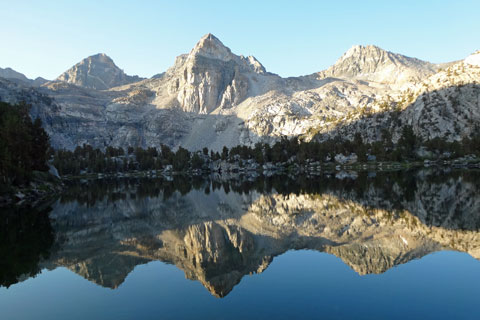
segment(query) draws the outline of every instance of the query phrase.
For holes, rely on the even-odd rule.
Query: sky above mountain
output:
[[[172,65],[177,55],[189,52],[204,34],[211,32],[236,54],[253,55],[270,71],[285,76],[297,76],[322,70],[333,64],[341,55],[354,44],[374,44],[387,50],[434,62],[444,62],[461,59],[480,48],[480,21],[478,17],[480,2],[474,0],[444,1],[342,1],[215,1],[97,1],[22,1],[0,0],[0,37],[2,44],[0,51],[0,67],[10,67],[32,78],[40,76],[53,79],[85,57],[104,51],[128,74],[148,77],[164,71]]]

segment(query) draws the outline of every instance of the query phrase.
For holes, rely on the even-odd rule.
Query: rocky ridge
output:
[[[411,124],[418,135],[427,138],[439,136],[451,140],[458,140],[474,132],[478,118],[479,100],[477,84],[480,79],[477,57],[473,55],[464,61],[438,65],[386,51],[374,46],[353,46],[329,69],[307,76],[286,78],[267,72],[256,58],[236,55],[212,34],[206,34],[189,53],[178,56],[173,66],[165,72],[146,80],[128,76],[106,55],[100,54],[87,58],[51,82],[34,89],[24,83],[9,84],[7,79],[1,82],[0,99],[8,102],[33,101],[40,95],[50,97],[50,104],[33,105],[32,116],[41,118],[55,148],[72,149],[85,143],[101,148],[109,145],[126,147],[130,146],[157,147],[162,143],[175,147],[182,146],[194,151],[206,147],[216,151],[241,144],[253,145],[257,142],[272,142],[283,136],[297,136],[307,139],[321,139],[338,134],[351,139],[357,131],[368,141],[379,139],[383,128],[391,131],[396,140],[403,125]]]
[[[112,59],[102,52],[101,53],[87,57],[60,75],[56,80],[58,81],[70,83],[79,86],[99,90],[107,90],[111,88],[143,80],[140,77],[127,75],[119,68],[115,64]]]
[[[345,79],[352,79],[352,78],[379,83],[385,83],[391,85],[403,85],[410,82],[419,81],[437,72],[438,67],[434,64],[417,59],[386,51],[374,45],[361,46],[357,45],[349,49],[335,64],[324,71],[314,74],[320,78],[335,77]]]
[[[49,81],[41,77],[37,77],[37,78],[33,80],[26,77],[25,75],[10,68],[0,68],[0,78],[8,79],[12,81],[18,82],[35,87],[41,86],[42,85],[47,82]]]
[[[394,141],[398,140],[403,125],[411,125],[416,135],[424,139],[443,138],[449,141],[458,141],[465,137],[469,137],[476,132],[480,118],[480,66],[475,63],[478,53],[470,56],[462,61],[451,64],[421,81],[408,83],[400,91],[387,93],[370,105],[360,108],[355,112],[348,113],[315,130],[316,138],[324,138],[336,135],[352,138],[358,131],[366,141],[375,141],[381,139],[381,130],[387,130],[392,133]]]

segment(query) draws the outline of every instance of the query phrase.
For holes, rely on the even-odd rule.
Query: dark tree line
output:
[[[28,183],[32,176],[32,171],[48,171],[47,163],[48,153],[50,147],[48,134],[43,129],[40,119],[36,118],[33,122],[29,114],[29,106],[25,104],[11,105],[0,101],[0,179],[3,185],[20,185]]]
[[[401,161],[417,159],[417,151],[421,147],[436,154],[450,153],[452,157],[459,157],[468,154],[479,154],[480,146],[480,127],[470,136],[461,141],[449,142],[441,138],[424,141],[415,135],[411,126],[404,126],[399,140],[394,145],[390,132],[383,130],[380,141],[365,143],[359,133],[355,134],[353,141],[338,136],[321,142],[317,141],[304,142],[296,138],[283,138],[273,145],[258,143],[252,147],[243,145],[230,148],[224,147],[220,153],[204,147],[201,151],[191,152],[181,147],[175,151],[162,144],[159,149],[150,147],[145,149],[139,147],[117,148],[110,146],[104,150],[96,149],[88,145],[78,146],[74,151],[64,150],[55,150],[53,162],[60,174],[101,173],[127,172],[137,170],[158,170],[168,168],[178,172],[194,169],[205,169],[210,162],[219,160],[238,163],[241,167],[245,161],[253,161],[260,165],[267,163],[284,163],[289,161],[303,164],[308,160],[324,162],[331,160],[337,154],[356,154],[361,162],[367,161],[369,155],[374,155],[378,161]],[[50,155],[49,139],[39,119],[32,120],[29,115],[29,106],[25,104],[11,105],[0,101],[0,178],[3,185],[17,185],[26,184],[30,181],[33,171],[48,171],[47,161]]]
[[[175,152],[171,150],[168,146],[162,144],[159,150],[152,147],[145,149],[138,147],[128,147],[126,151],[120,147],[107,147],[104,152],[98,148],[94,148],[89,145],[77,146],[74,151],[64,150],[56,150],[54,154],[53,164],[58,170],[61,175],[67,174],[76,175],[83,173],[109,173],[153,170],[159,170],[167,168],[168,165],[175,171],[185,171],[192,168],[201,169],[205,163],[208,156],[203,155],[199,152],[193,153],[181,147]]]
[[[128,147],[126,151],[122,148],[108,147],[103,151],[99,149],[95,149],[88,145],[78,146],[74,151],[62,150],[56,150],[54,158],[54,164],[61,174],[104,173],[127,172],[137,170],[159,170],[170,168],[174,171],[181,172],[197,169],[207,169],[210,162],[221,160],[229,162],[237,162],[241,168],[246,161],[254,162],[260,165],[267,163],[296,163],[301,165],[305,164],[307,160],[323,162],[332,161],[337,154],[349,155],[355,153],[361,163],[369,160],[369,156],[375,156],[376,161],[411,161],[419,159],[417,152],[420,148],[430,151],[438,156],[446,152],[450,153],[452,157],[459,157],[468,154],[479,154],[480,148],[480,134],[476,134],[459,142],[448,142],[444,139],[437,138],[425,141],[416,136],[411,126],[404,126],[399,140],[394,145],[390,132],[383,130],[381,140],[371,143],[365,143],[360,134],[356,134],[352,140],[335,137],[321,142],[317,141],[304,142],[296,138],[289,139],[284,137],[273,145],[258,143],[253,146],[240,145],[230,148],[224,147],[221,152],[216,152],[205,147],[201,151],[191,152],[181,147],[174,151],[167,146],[162,144],[159,149],[151,147],[147,149]]]

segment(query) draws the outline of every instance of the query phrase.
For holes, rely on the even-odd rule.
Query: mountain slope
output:
[[[22,83],[36,87],[40,86],[49,81],[41,77],[37,77],[37,78],[33,80],[26,77],[25,75],[10,68],[0,68],[0,78],[9,79],[7,80],[15,81],[19,81]]]
[[[86,143],[102,149],[109,145],[125,147],[132,146],[157,147],[162,143],[175,147],[182,146],[194,151],[206,147],[216,151],[241,144],[253,145],[258,142],[273,142],[283,136],[326,137],[339,134],[349,139],[358,131],[369,141],[379,139],[382,128],[390,130],[395,140],[403,125],[412,124],[416,133],[424,137],[446,136],[455,141],[471,133],[480,119],[476,86],[480,81],[475,55],[461,62],[438,65],[386,51],[374,46],[356,46],[347,51],[331,68],[309,76],[284,78],[267,71],[256,58],[236,55],[217,38],[210,33],[201,38],[189,53],[180,55],[166,72],[142,81],[137,77],[128,76],[106,55],[100,54],[87,58],[60,76],[58,80],[36,89],[23,82],[18,82],[16,86],[4,83],[0,99],[14,103],[23,100],[35,102],[38,95],[51,97],[50,106],[33,107],[32,116],[40,116],[55,148],[71,148]]]
[[[236,56],[217,38],[211,34],[207,34],[197,43],[190,53],[177,57],[174,65],[160,78],[147,81],[146,86],[155,90],[156,98],[153,102],[158,108],[175,107],[187,112],[207,114],[218,108],[229,108],[240,103],[249,95],[252,88],[249,77],[266,75],[265,68],[253,57]]]
[[[0,77],[7,79],[15,79],[27,82],[30,80],[25,75],[10,68],[4,68],[6,69],[0,68]]]
[[[407,83],[403,90],[393,91],[388,91],[369,106],[361,108],[357,111],[338,118],[333,122],[317,127],[315,131],[317,140],[337,135],[352,139],[355,133],[360,133],[366,141],[375,141],[381,138],[383,130],[388,130],[392,135],[394,141],[398,141],[403,125],[411,125],[416,135],[426,140],[438,137],[450,141],[459,141],[477,132],[480,121],[480,66],[478,62],[480,54],[476,53],[459,62],[450,65],[446,68],[418,82]]]
[[[127,75],[119,68],[115,64],[112,59],[105,54],[101,53],[87,57],[60,75],[56,80],[73,84],[83,87],[99,90],[106,90],[115,87],[143,80],[140,77]]]
[[[351,79],[353,78],[382,83],[395,84],[402,84],[413,81],[418,81],[426,77],[435,73],[438,68],[434,64],[417,59],[394,53],[384,50],[376,46],[370,45],[365,46],[357,45],[349,49],[335,64],[324,71],[317,73],[318,78],[335,77]]]

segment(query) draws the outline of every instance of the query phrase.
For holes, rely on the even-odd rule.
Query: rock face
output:
[[[178,56],[170,69],[149,79],[128,76],[106,55],[100,54],[87,58],[63,74],[56,81],[43,84],[39,89],[19,80],[7,85],[8,79],[0,83],[0,99],[11,102],[30,101],[33,105],[32,116],[41,118],[55,148],[71,148],[86,143],[102,149],[109,145],[126,147],[130,146],[157,147],[162,143],[174,148],[181,146],[195,151],[206,147],[216,151],[241,144],[253,145],[258,142],[273,142],[283,136],[300,136],[306,139],[322,139],[339,134],[350,139],[358,132],[368,141],[380,139],[383,128],[391,131],[395,141],[405,124],[413,125],[416,134],[425,137],[445,137],[450,140],[458,140],[472,133],[479,120],[479,89],[480,76],[477,53],[463,61],[438,65],[386,51],[374,46],[353,46],[329,69],[307,76],[286,78],[267,72],[260,62],[253,57],[237,56],[212,34],[206,34],[189,53]],[[35,103],[39,96],[49,97],[50,103]]]
[[[468,253],[476,259],[480,259],[480,220],[477,213],[480,207],[476,176],[448,175],[439,181],[437,173],[425,171],[404,178],[412,179],[408,184],[385,177],[382,183],[359,181],[358,185],[351,181],[344,185],[337,180],[325,180],[323,189],[312,193],[296,192],[238,193],[221,187],[204,194],[203,190],[209,183],[183,195],[178,191],[151,187],[155,195],[147,193],[147,184],[105,184],[108,192],[93,185],[86,185],[83,192],[76,187],[72,199],[63,199],[55,204],[50,215],[56,238],[55,249],[43,266],[51,268],[63,266],[102,286],[117,288],[136,265],[156,260],[174,264],[185,272],[187,278],[200,281],[214,296],[225,297],[246,274],[263,272],[275,257],[289,250],[309,249],[335,254],[359,274],[382,273],[395,266],[440,250],[456,250]]]
[[[438,67],[431,63],[386,51],[378,47],[371,45],[364,46],[358,45],[351,48],[332,66],[326,70],[318,73],[317,76],[321,78],[332,77],[336,77],[346,79],[352,79],[352,78],[395,85],[403,84],[421,80],[437,72]]]
[[[41,77],[37,77],[37,78],[33,80],[26,77],[25,75],[10,68],[0,68],[0,78],[2,78],[17,82],[18,82],[35,87],[40,86],[47,82],[49,81]]]
[[[426,139],[438,137],[444,137],[450,140],[460,140],[473,134],[480,121],[480,65],[472,64],[475,60],[470,58],[475,56],[470,56],[464,61],[454,64],[443,70],[431,76],[420,83],[412,87],[411,91],[404,93],[407,95],[413,92],[414,102],[404,106],[401,118],[404,123],[411,124],[418,135]]]
[[[115,87],[135,82],[142,80],[139,76],[128,76],[119,68],[115,64],[112,59],[103,53],[100,53],[86,58],[59,76],[56,80],[73,84],[79,86],[99,90],[106,90]]]
[[[215,37],[211,34],[207,34],[197,44],[188,55],[177,58],[175,65],[164,75],[165,83],[169,90],[169,94],[176,95],[176,102],[183,111],[204,114],[210,113],[219,107],[228,108],[235,106],[245,99],[249,85],[246,73],[265,73],[263,66],[252,57],[247,58],[236,56]]]
[[[480,66],[475,65],[476,53],[463,61],[451,64],[447,67],[419,82],[407,83],[401,90],[388,92],[367,107],[361,108],[357,111],[338,118],[333,122],[319,128],[316,132],[317,138],[321,136],[326,137],[339,134],[343,136],[352,138],[355,133],[360,133],[366,141],[374,141],[381,138],[381,132],[384,128],[392,133],[394,141],[399,138],[403,125],[411,125],[416,135],[420,136],[424,139],[430,139],[438,137],[451,141],[459,141],[475,132],[477,126],[480,121]]]
[[[17,79],[23,81],[28,82],[29,80],[25,75],[14,70],[10,68],[4,68],[6,69],[0,68],[0,77],[8,79]]]

